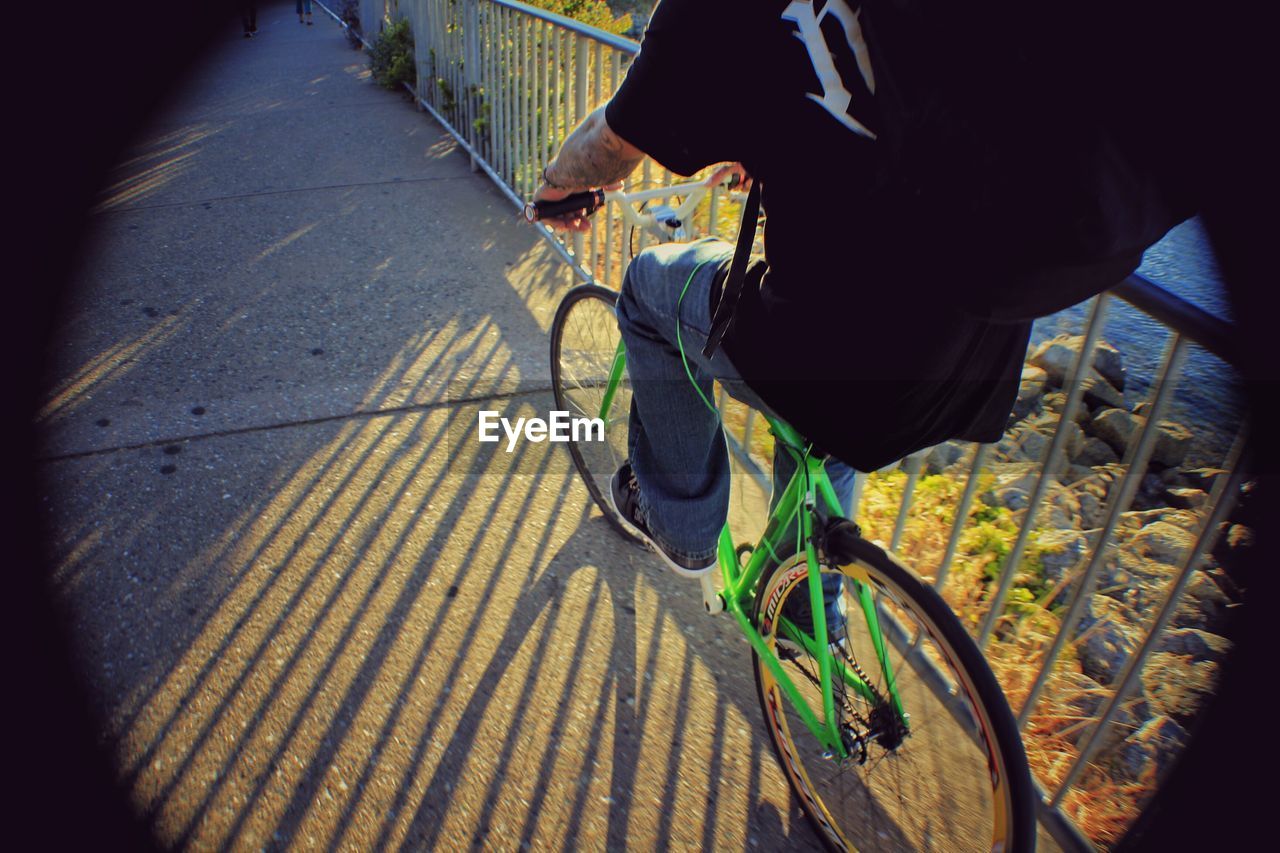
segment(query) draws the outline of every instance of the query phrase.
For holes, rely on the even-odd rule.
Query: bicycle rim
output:
[[[627,435],[632,392],[625,372],[614,390],[608,410],[603,407],[620,340],[615,311],[616,292],[594,285],[581,285],[570,291],[561,302],[553,322],[551,341],[551,363],[553,390],[558,410],[569,412],[572,417],[601,418],[605,424],[604,441],[570,441],[567,446],[594,502],[613,526],[629,539],[640,541],[621,523],[609,499],[609,480],[627,456]]]
[[[857,555],[846,555],[822,571],[841,573],[848,633],[841,645],[840,660],[869,684],[878,698],[865,697],[841,682],[836,689],[835,702],[849,757],[827,756],[758,654],[754,656],[758,698],[779,761],[812,824],[828,848],[870,851],[930,850],[951,851],[1026,850],[1034,844],[1035,821],[1029,773],[1017,729],[1001,690],[977,649],[941,598],[883,552],[866,542]],[[762,581],[755,608],[756,623],[768,647],[776,653],[783,608],[794,594],[808,600],[808,572],[803,556],[791,558]],[[815,716],[823,719],[817,660],[804,654],[782,664]],[[852,578],[871,590],[886,643],[889,677],[879,664]],[[906,733],[894,721],[890,680],[908,716]]]

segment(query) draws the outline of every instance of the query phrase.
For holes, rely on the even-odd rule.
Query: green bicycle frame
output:
[[[744,567],[739,561],[727,522],[720,533],[717,554],[723,580],[722,601],[813,736],[834,756],[849,757],[836,721],[834,689],[835,677],[870,702],[878,698],[874,688],[830,653],[825,604],[813,527],[818,498],[832,516],[843,513],[822,459],[811,455],[811,446],[789,424],[764,414],[777,443],[797,462],[797,469],[775,504],[759,542],[754,546]],[[818,663],[824,717],[820,720],[802,697],[777,655],[768,648],[749,615],[760,578],[768,568],[803,548],[808,572],[808,587],[814,634],[810,636],[780,615],[781,629],[801,644]],[[853,584],[896,715],[905,723],[907,719],[892,671],[872,589],[855,579],[846,577],[846,582]],[[605,420],[625,371],[625,344],[619,342],[598,414]]]

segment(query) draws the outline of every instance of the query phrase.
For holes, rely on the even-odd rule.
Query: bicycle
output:
[[[730,612],[751,646],[757,696],[776,756],[807,817],[828,849],[1031,850],[1035,842],[1035,812],[1029,771],[1018,730],[1001,688],[970,636],[942,598],[892,555],[862,538],[856,525],[844,518],[819,452],[788,424],[763,412],[777,446],[794,458],[798,469],[775,503],[758,543],[735,545],[727,523],[718,542],[719,590],[708,571],[700,580],[707,613]],[[586,283],[570,290],[558,307],[551,330],[552,385],[557,407],[604,421],[604,441],[569,443],[569,450],[594,502],[615,529],[638,543],[611,506],[607,482],[625,456],[630,390],[625,370],[626,356],[614,313],[616,292]],[[710,188],[700,182],[630,193],[599,190],[525,208],[530,221],[618,202],[629,225],[663,237],[687,236],[689,217]],[[842,576],[839,610],[846,618],[842,637],[835,637],[827,619],[821,574]],[[638,213],[635,203],[684,194],[682,204]],[[808,607],[787,605],[794,595]]]

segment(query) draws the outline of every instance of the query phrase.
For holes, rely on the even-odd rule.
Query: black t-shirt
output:
[[[990,323],[961,310],[956,295],[979,276],[1001,274],[972,228],[940,229],[916,217],[895,171],[880,108],[887,83],[885,67],[855,0],[663,0],[656,10],[637,56],[606,111],[613,131],[673,171],[686,176],[714,163],[739,160],[761,184],[768,271],[758,290],[745,292],[722,346],[747,381],[767,403],[821,448],[861,470],[874,470],[920,448],[951,438],[997,441],[1010,413],[1029,336],[1029,322]]]

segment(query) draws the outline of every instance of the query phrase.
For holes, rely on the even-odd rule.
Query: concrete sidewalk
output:
[[[163,844],[196,848],[318,846],[802,848],[815,844],[766,742],[752,685],[749,650],[728,621],[705,618],[693,587],[665,574],[654,557],[620,541],[591,507],[563,449],[544,444],[484,455],[470,438],[480,407],[526,416],[551,409],[546,329],[569,279],[559,263],[441,130],[399,94],[378,89],[337,24],[317,10],[315,27],[300,26],[288,4],[260,8],[258,38],[243,40],[236,28],[117,168],[94,219],[93,247],[52,342],[50,392],[42,412],[44,500],[55,535],[52,583],[74,623],[78,654],[122,778]]]

